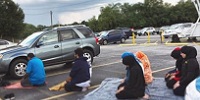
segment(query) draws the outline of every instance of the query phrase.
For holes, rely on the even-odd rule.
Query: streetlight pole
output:
[[[51,28],[53,28],[52,14],[54,12],[50,11],[50,15],[51,21]]]

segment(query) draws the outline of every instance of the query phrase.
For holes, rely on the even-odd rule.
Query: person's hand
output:
[[[177,74],[175,73],[171,73],[171,76],[175,76]]]
[[[176,77],[174,76],[172,76],[168,79],[171,80]]]
[[[125,82],[125,78],[121,80],[121,83],[124,83]]]
[[[116,94],[117,94],[123,90],[124,90],[124,87],[120,87],[116,92]]]
[[[72,79],[73,78],[69,77],[66,79],[66,82],[70,82]]]
[[[166,74],[165,78],[169,77],[170,75],[171,74]]]
[[[174,84],[173,89],[175,89],[180,86],[180,81],[178,81]]]

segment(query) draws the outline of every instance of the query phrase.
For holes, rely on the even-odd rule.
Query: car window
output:
[[[59,42],[58,41],[58,35],[56,31],[51,31],[45,34],[39,39],[39,43],[43,43],[45,45],[55,43]]]
[[[8,44],[6,41],[2,40],[1,42],[0,40],[0,45],[4,45]]]
[[[191,27],[191,24],[184,24],[184,27]]]
[[[123,31],[115,31],[115,34],[119,34]]]
[[[113,35],[117,32],[113,31],[108,33],[110,34],[108,35]]]
[[[71,29],[67,29],[69,30],[64,30],[60,31],[61,36],[61,40],[66,40],[79,38],[77,34]]]
[[[91,30],[88,28],[77,28],[86,38],[91,37],[93,37],[93,33],[92,30]]]

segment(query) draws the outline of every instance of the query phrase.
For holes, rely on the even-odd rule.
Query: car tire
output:
[[[27,60],[23,59],[18,59],[14,60],[11,64],[10,68],[9,72],[10,70],[10,75],[14,78],[21,78],[27,73],[25,72],[27,65]]]
[[[129,39],[129,36],[127,36],[127,39]]]
[[[83,52],[83,56],[89,58],[87,60],[90,65],[93,63],[93,54],[90,50],[84,49]]]
[[[107,40],[103,40],[103,45],[107,45],[108,43],[108,41]]]
[[[121,38],[121,41],[119,42],[124,43],[126,41],[125,38]]]

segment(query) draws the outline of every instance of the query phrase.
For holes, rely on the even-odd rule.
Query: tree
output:
[[[106,7],[104,8],[103,6],[101,9],[101,14],[100,14],[98,19],[99,23],[99,28],[102,30],[107,30],[115,28],[121,24],[120,22],[121,20],[120,8],[121,4],[119,3],[115,4],[110,4]]]
[[[98,22],[95,17],[94,15],[92,18],[88,20],[88,24],[91,29],[96,32],[100,31],[99,30],[98,26]]]
[[[24,14],[21,8],[11,0],[1,0],[0,3],[0,32],[1,38],[9,38],[7,37],[17,38],[22,31],[23,33],[24,23],[23,25],[24,18]]]
[[[25,25],[24,30],[20,36],[20,38],[25,38],[29,35],[37,31],[37,29],[34,25],[26,23],[23,24],[25,24],[24,27]]]

